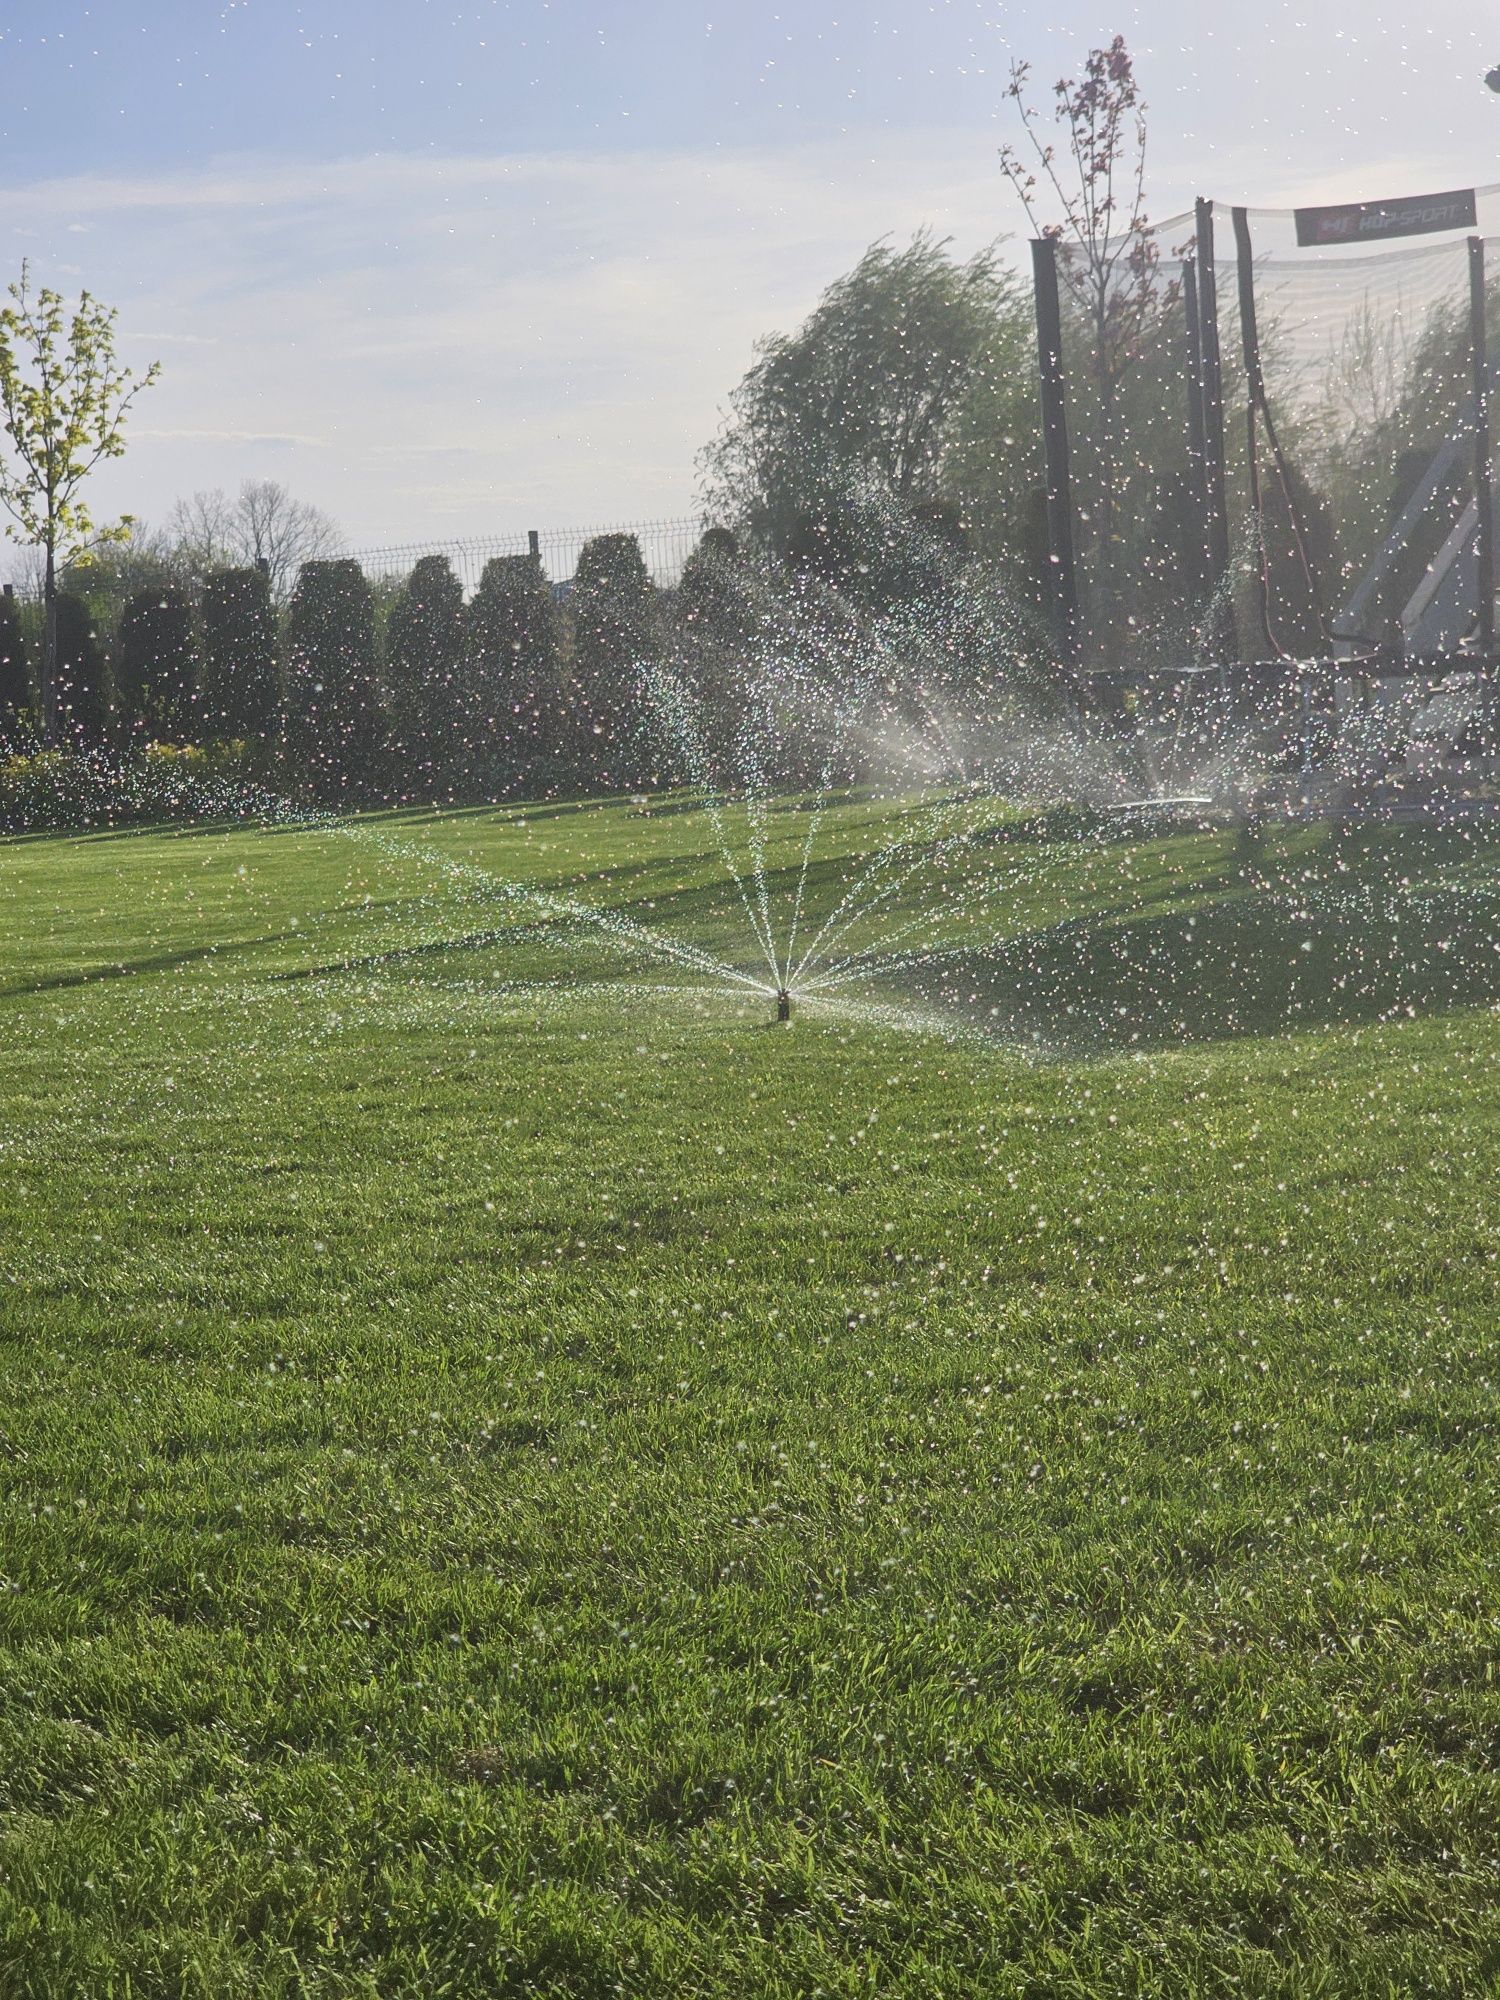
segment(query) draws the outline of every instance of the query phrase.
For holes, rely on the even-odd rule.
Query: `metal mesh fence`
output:
[[[546,577],[556,586],[567,587],[574,576],[580,551],[589,540],[601,534],[631,534],[638,540],[648,572],[659,587],[674,586],[703,529],[701,520],[684,517],[671,519],[584,528],[531,530],[511,535],[390,545],[350,552],[372,581],[398,582],[408,575],[420,557],[447,556],[467,595],[476,589],[486,563],[493,558],[538,552]]]
[[[1182,248],[1194,229],[1191,215],[1161,223],[1107,263],[1090,260],[1075,246],[1062,247],[1057,261],[1085,656],[1094,663],[1127,663],[1145,649],[1157,648],[1188,617],[1207,570],[1200,508],[1192,472],[1186,311],[1182,275]]]

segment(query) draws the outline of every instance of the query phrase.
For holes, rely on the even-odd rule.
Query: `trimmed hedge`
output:
[[[209,576],[204,584],[201,612],[202,635],[197,707],[202,731],[211,740],[242,739],[267,742],[275,736],[281,696],[278,671],[276,621],[268,575],[254,566],[224,569]]]
[[[369,796],[378,783],[385,728],[377,668],[374,599],[370,585],[356,560],[312,561],[301,568],[287,619],[287,674],[283,755],[287,770],[326,800],[346,795]]]
[[[198,678],[198,652],[193,602],[181,588],[170,584],[133,593],[127,602],[121,618],[115,654],[115,696],[124,728],[153,737],[182,741],[192,735],[195,727],[194,702]]]
[[[122,759],[102,750],[48,750],[0,757],[0,834],[21,834],[48,831],[79,832],[161,821],[249,820],[259,823],[284,821],[290,816],[284,803],[246,779],[247,745],[237,741],[206,750],[193,746],[150,745],[145,751]]]
[[[465,616],[462,586],[446,556],[421,557],[391,608],[387,624],[386,681],[390,699],[391,747],[394,784],[403,797],[431,796],[435,790],[452,793],[470,762],[474,702],[468,663],[465,656]]]

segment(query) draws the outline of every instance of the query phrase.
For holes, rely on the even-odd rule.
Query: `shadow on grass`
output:
[[[1494,921],[1500,903],[1455,889],[1433,889],[1418,896],[1356,888],[1310,896],[1302,907],[1290,896],[1245,897],[1150,917],[1075,918],[983,948],[907,956],[870,983],[895,998],[920,1001],[1005,1038],[1093,1052],[1286,1033],[1307,1028],[1439,1013],[1500,1003],[1500,941]]]
[[[1004,845],[1031,846],[1030,829],[992,830],[959,854],[911,852],[917,866],[888,910],[875,911],[857,933],[861,961],[823,995],[913,1004],[1000,1038],[1084,1054],[1263,1034],[1500,1004],[1500,843],[1454,827],[1372,828],[1338,839],[1322,828],[1285,830],[1273,840],[1238,841],[1223,829],[1113,841],[1058,842],[1044,870],[1004,871]],[[668,885],[661,877],[713,867],[710,853],[608,864],[593,874],[600,930],[589,918],[516,911],[511,921],[274,971],[278,983],[376,969],[416,971],[460,955],[471,966],[493,953],[509,978],[549,959],[563,980],[582,987],[631,967],[672,977],[648,936],[605,935],[612,918],[762,976],[765,969],[750,920],[727,878]],[[767,894],[779,924],[802,888],[801,942],[837,910],[864,855],[818,856],[803,879],[800,862],[767,869]],[[0,988],[0,999],[56,991],[309,939],[306,929],[143,956]],[[987,882],[979,943],[954,935],[966,884]],[[517,886],[540,897],[571,896],[570,878],[554,875]],[[415,825],[428,815],[391,813],[385,823]]]
[[[191,964],[261,949],[272,944],[306,939],[302,931],[282,931],[239,940],[229,940],[181,950],[107,963],[0,988],[0,1001],[84,987],[103,981],[178,969]]]

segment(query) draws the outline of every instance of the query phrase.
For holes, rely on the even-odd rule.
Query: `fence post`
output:
[[[1061,321],[1057,274],[1057,242],[1046,236],[1032,241],[1033,269],[1045,467],[1050,572],[1065,665],[1076,667],[1079,649],[1079,615],[1073,529],[1073,510],[1064,377],[1061,350]]]

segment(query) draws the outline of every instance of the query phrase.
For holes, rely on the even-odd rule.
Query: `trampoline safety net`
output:
[[[1311,658],[1444,655],[1475,645],[1482,591],[1476,460],[1476,283],[1500,332],[1500,233],[1500,188],[1477,192],[1475,228],[1386,242],[1299,246],[1294,211],[1213,207],[1170,218],[1094,257],[1059,239],[1055,262],[1076,571],[1075,657],[1082,671],[1126,676],[1224,659],[1268,665]]]

